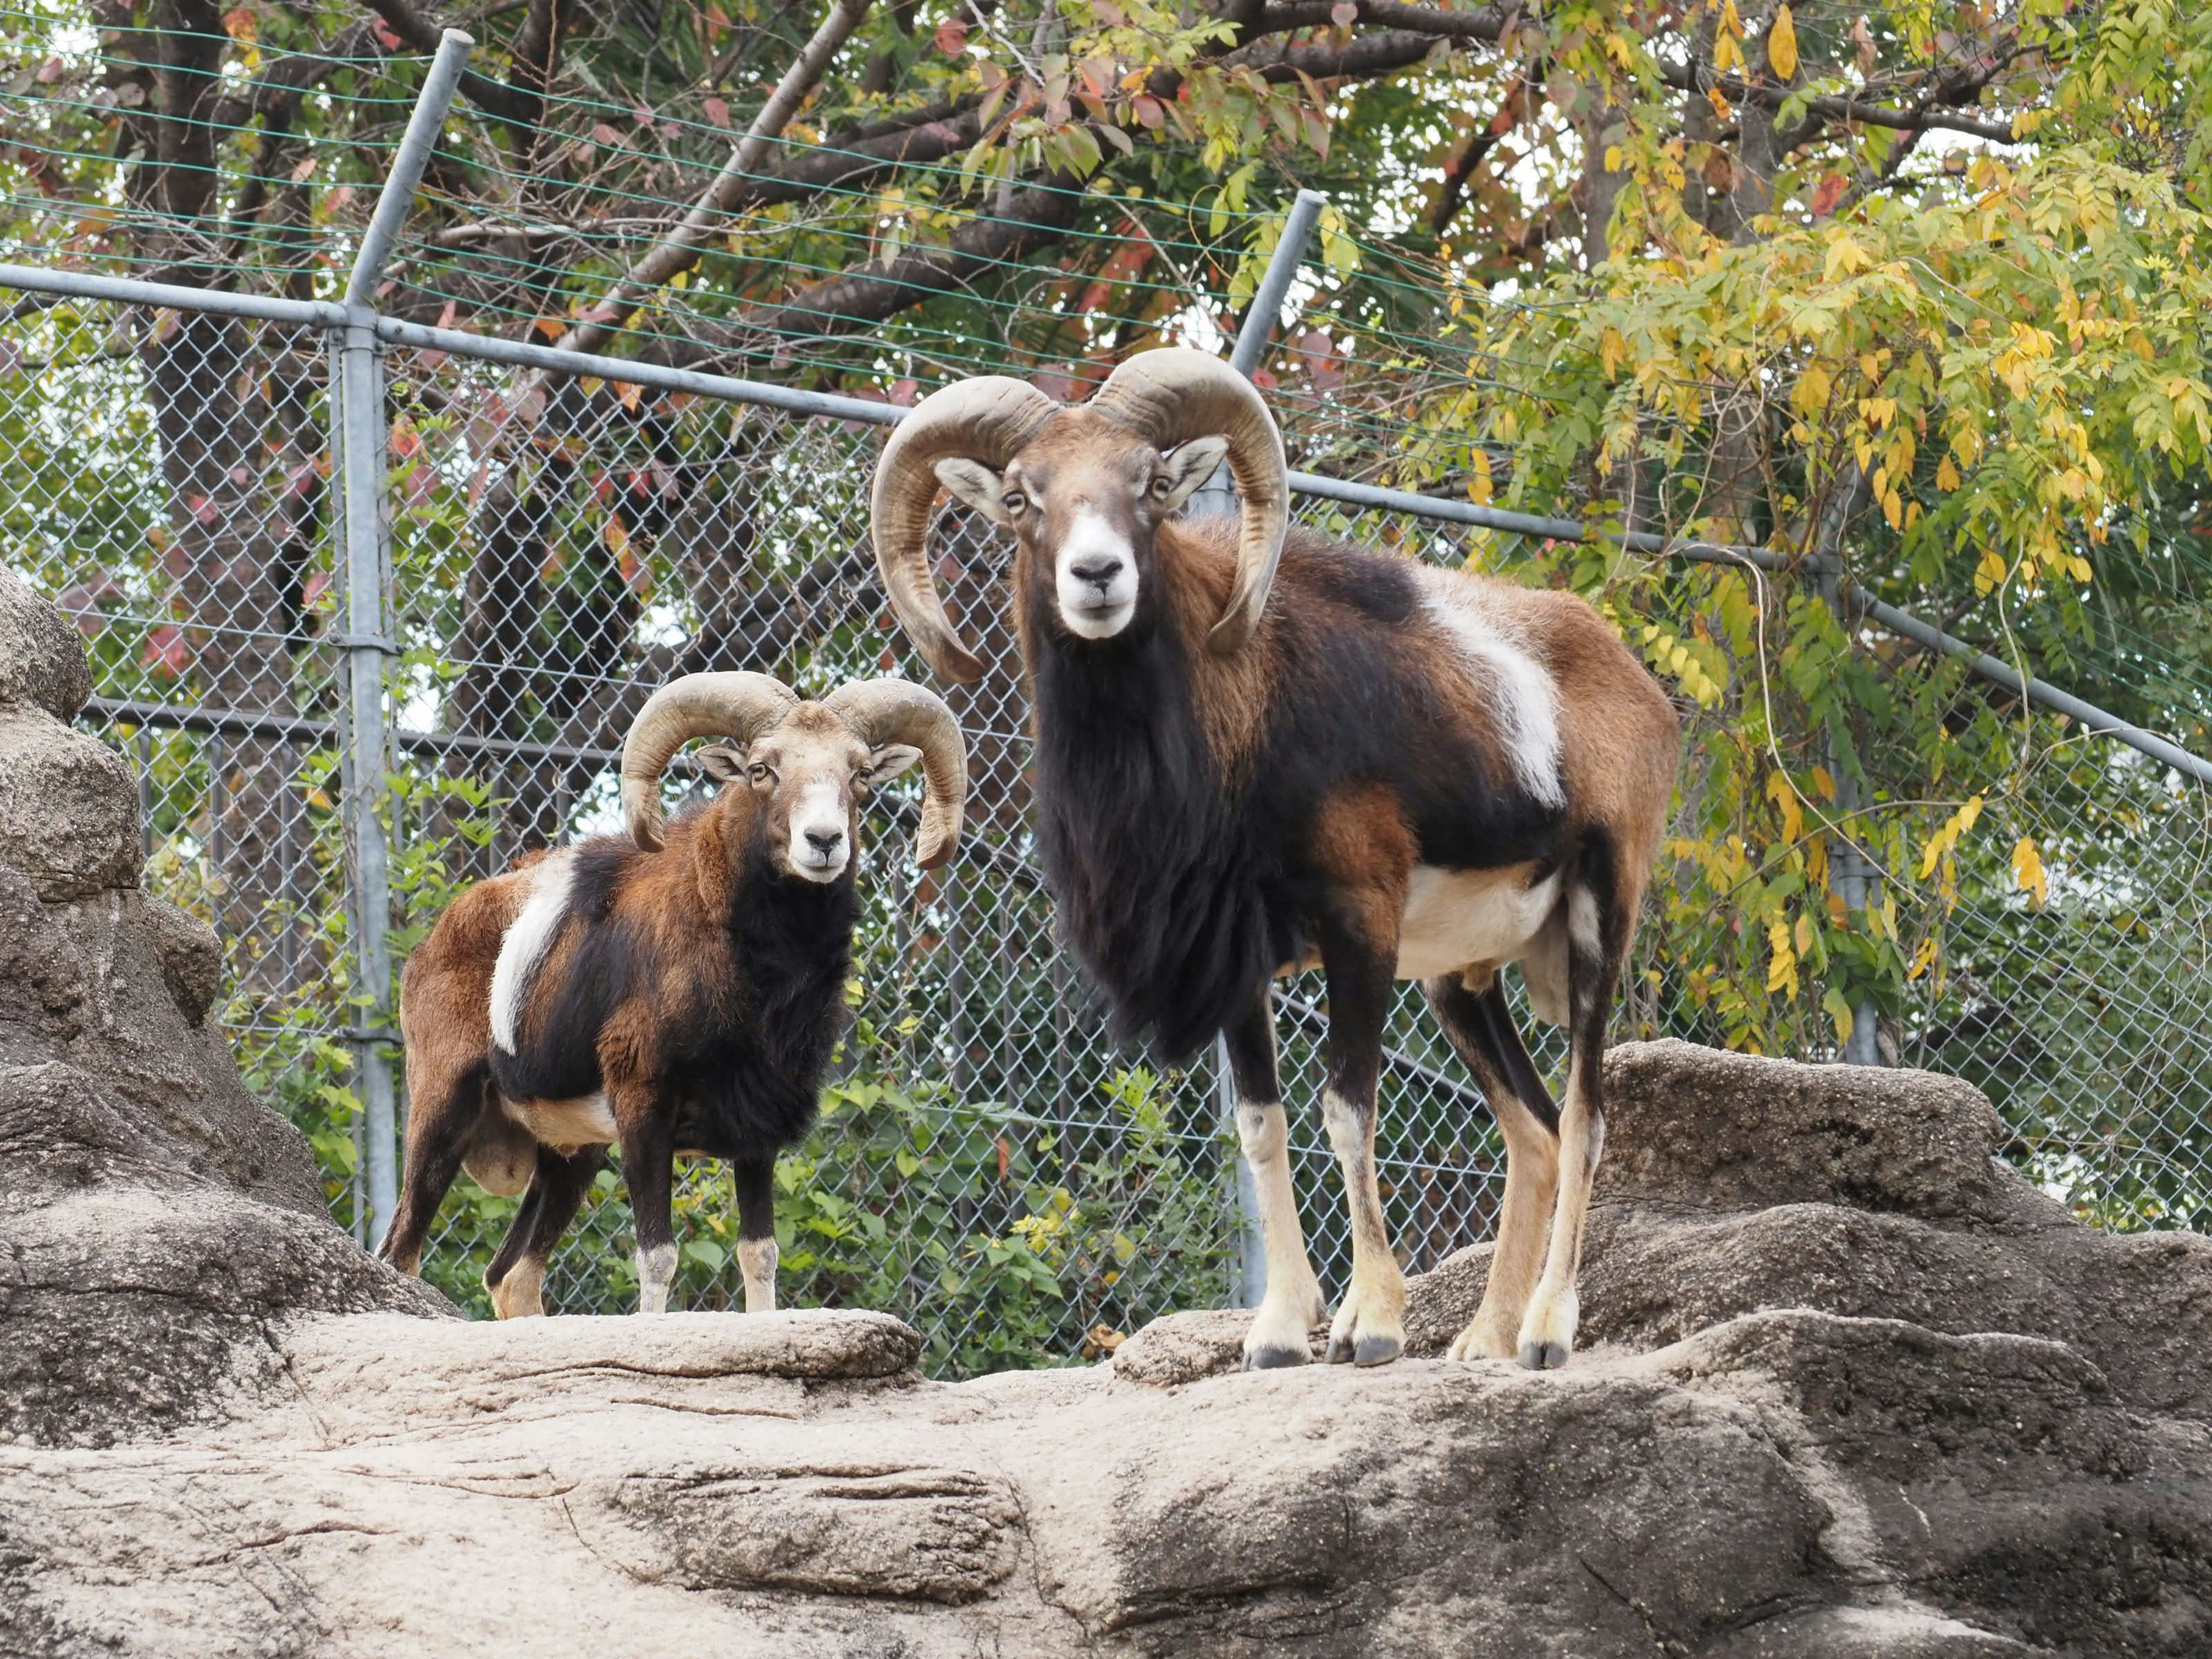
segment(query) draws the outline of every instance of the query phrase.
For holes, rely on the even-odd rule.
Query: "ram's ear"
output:
[[[711,744],[694,751],[691,759],[699,772],[717,783],[726,784],[738,781],[745,775],[745,759],[742,750],[730,744]]]
[[[933,469],[939,483],[959,501],[985,515],[991,522],[1005,526],[1010,520],[1001,501],[1004,486],[1000,474],[971,459],[951,457],[939,460]]]
[[[870,786],[878,785],[907,771],[922,758],[922,751],[918,746],[904,744],[890,744],[873,750],[869,776]]]
[[[1170,512],[1180,507],[1217,472],[1227,454],[1229,445],[1225,436],[1210,435],[1192,439],[1167,454],[1164,463],[1170,487],[1163,500],[1165,508]]]

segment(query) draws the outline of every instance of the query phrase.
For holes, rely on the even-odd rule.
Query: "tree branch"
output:
[[[672,276],[696,264],[704,241],[720,221],[749,193],[769,147],[821,79],[836,52],[866,15],[871,0],[833,0],[829,13],[798,58],[791,64],[728,160],[697,203],[672,231],[642,258],[583,321],[569,328],[558,343],[562,349],[596,351],[623,320]]]
[[[1938,129],[1958,131],[2005,144],[2017,143],[2011,121],[1994,122],[1949,112],[1940,106],[1903,111],[1854,99],[1820,96],[1805,100],[1808,112],[1827,121],[1884,127],[1907,132]],[[1777,109],[1793,95],[1787,88],[1747,83],[1735,76],[1712,76],[1702,65],[1661,65],[1662,82],[1675,89],[1699,95],[1715,89],[1731,102],[1753,104],[1765,109]],[[1980,84],[1956,88],[1956,94],[1978,97]]]
[[[459,83],[460,92],[494,118],[517,128],[528,128],[541,102],[535,93],[508,85],[474,70],[464,70]],[[404,44],[425,53],[436,51],[445,26],[416,9],[407,0],[368,0],[370,8]]]

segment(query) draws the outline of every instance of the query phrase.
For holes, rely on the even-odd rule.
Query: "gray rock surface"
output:
[[[247,1093],[208,1011],[219,988],[220,951],[206,925],[139,891],[137,801],[128,770],[106,746],[60,722],[85,696],[82,643],[66,621],[0,572],[0,1429],[25,1444],[106,1444],[217,1419],[240,1401],[289,1387],[268,1322],[302,1309],[452,1313],[443,1299],[372,1261],[327,1221],[319,1173],[299,1133]]]
[[[1410,1357],[1387,1368],[1233,1370],[1245,1315],[1194,1311],[1155,1322],[1099,1366],[935,1385],[914,1374],[919,1337],[887,1314],[834,1311],[463,1322],[328,1224],[298,1136],[245,1095],[204,1018],[214,988],[210,941],[186,920],[115,887],[56,900],[21,871],[0,871],[0,1655],[883,1656],[1512,1656],[1514,1659],[1974,1659],[2212,1653],[2212,1396],[2203,1379],[2212,1248],[2197,1238],[2111,1239],[2087,1233],[1991,1158],[1996,1116],[1974,1091],[1941,1079],[1751,1060],[1664,1043],[1615,1051],[1611,1134],[1584,1280],[1585,1352],[1559,1373],[1435,1358],[1480,1298],[1488,1252],[1466,1251],[1412,1285]],[[0,602],[0,659],[21,613]]]

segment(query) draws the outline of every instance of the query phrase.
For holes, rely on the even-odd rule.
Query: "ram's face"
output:
[[[757,823],[772,866],[784,875],[824,885],[837,880],[851,868],[857,841],[860,807],[875,786],[908,769],[921,757],[920,749],[901,743],[871,749],[834,712],[809,703],[742,750],[725,744],[698,750],[694,758],[702,770],[730,789],[750,789],[758,807]]]
[[[1026,586],[1051,594],[1053,613],[1066,633],[1081,640],[1110,640],[1128,628],[1152,586],[1156,528],[1213,475],[1227,450],[1225,439],[1200,437],[1164,455],[1121,423],[1083,410],[1070,410],[999,472],[968,459],[939,462],[936,474],[950,491],[995,523],[1012,530],[1018,540]]]

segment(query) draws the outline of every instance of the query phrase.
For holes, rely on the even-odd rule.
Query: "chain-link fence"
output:
[[[387,1205],[393,1123],[377,1104],[391,993],[383,958],[404,959],[455,891],[534,846],[616,827],[611,767],[629,720],[655,684],[693,669],[758,668],[814,695],[857,675],[922,672],[890,623],[868,546],[866,486],[889,406],[600,362],[410,325],[379,329],[332,304],[240,300],[21,272],[0,346],[6,561],[77,620],[94,662],[94,722],[138,768],[151,885],[216,924],[231,969],[225,1020],[250,1080],[309,1133],[341,1218],[365,1239]],[[1176,1068],[1118,1049],[1054,928],[1027,829],[1027,714],[1005,601],[1005,544],[948,509],[935,548],[939,580],[988,672],[951,698],[971,747],[970,835],[951,868],[920,878],[903,856],[914,797],[896,791],[872,812],[848,1028],[819,1130],[777,1172],[786,1299],[890,1309],[926,1329],[933,1368],[957,1374],[1077,1354],[1095,1332],[1250,1293],[1234,1158],[1211,1055]],[[1855,938],[1904,964],[1882,1005],[1822,988],[1881,977],[1751,903],[1790,878],[1716,817],[1717,777],[1766,763],[1740,740],[1746,700],[1767,695],[1756,653],[1726,697],[1698,690],[1691,632],[1658,611],[1617,617],[1680,683],[1687,731],[1682,799],[1618,1030],[1830,1058],[1852,1018],[1874,1014],[1885,1060],[1960,1073],[1990,1090],[2016,1132],[2010,1155],[2082,1212],[2112,1226],[2203,1225],[2212,1178],[2206,1111],[2209,810],[2203,786],[2102,736],[1988,703],[1948,716],[1990,759],[1947,842],[1832,793],[1776,799],[1862,853],[1879,878]],[[1489,1232],[1503,1161],[1479,1096],[1407,988],[1389,1035],[1379,1163],[1395,1237],[1413,1270]],[[1546,547],[1455,501],[1333,486],[1296,497],[1303,522],[1438,562],[1534,561]],[[1314,1112],[1323,988],[1308,975],[1276,992],[1304,1220],[1325,1284],[1342,1284],[1349,1245]],[[548,1301],[566,1312],[635,1305],[627,1209],[607,1175],[552,1264]],[[679,1184],[680,1305],[726,1306],[737,1284],[726,1174],[700,1164]],[[446,1206],[425,1271],[466,1306],[515,1206],[460,1182]],[[1368,443],[1310,372],[1285,421],[1295,465]],[[1781,614],[1750,570],[1698,592],[1713,613]],[[1953,667],[1927,673],[1945,697],[1973,683]]]

